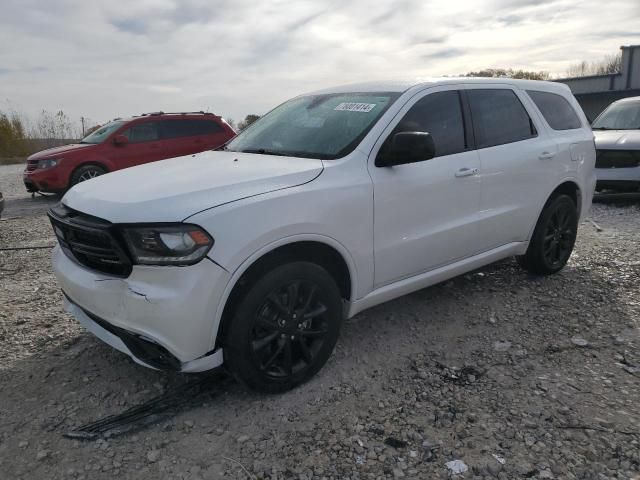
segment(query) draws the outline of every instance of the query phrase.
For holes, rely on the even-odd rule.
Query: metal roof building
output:
[[[640,96],[640,45],[621,46],[622,59],[620,72],[607,74],[561,79],[555,80],[569,86],[574,95],[582,107],[587,117],[592,120],[613,101],[630,96]]]

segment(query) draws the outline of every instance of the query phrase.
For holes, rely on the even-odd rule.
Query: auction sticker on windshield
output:
[[[377,104],[363,103],[356,103],[344,102],[337,105],[333,110],[340,111],[353,111],[367,113],[371,111]]]

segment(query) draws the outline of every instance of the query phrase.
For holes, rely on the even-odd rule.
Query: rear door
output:
[[[374,185],[374,222],[375,286],[378,287],[437,268],[473,254],[476,250],[475,240],[477,236],[480,195],[479,170],[479,159],[472,147],[469,128],[466,128],[464,111],[461,94],[457,88],[449,86],[433,88],[417,95],[405,105],[377,142],[367,165]],[[434,139],[436,154],[434,158],[420,162],[390,167],[375,167],[375,156],[395,134],[403,131],[429,132]]]
[[[476,84],[467,86],[466,93],[473,123],[474,136],[480,161],[482,192],[480,205],[482,221],[479,228],[478,245],[484,252],[512,242],[525,241],[537,219],[541,200],[550,192],[557,177],[553,172],[557,149],[554,139],[549,136],[538,115],[524,104],[530,105],[525,94],[509,85]]]
[[[200,119],[196,129],[197,134],[196,147],[204,149],[210,149],[217,148],[228,140],[232,135],[223,128],[217,121],[210,117],[205,116],[201,121]]]
[[[217,147],[226,141],[226,136],[223,128],[214,121],[203,116],[203,118],[194,118],[186,119],[182,118],[166,119],[161,122],[162,126],[162,135],[163,139],[166,144],[166,149],[171,152],[172,157],[192,154]]]
[[[563,96],[555,92],[536,90],[526,90],[527,94],[541,114],[547,126],[548,133],[556,142],[558,149],[558,154],[554,161],[562,167],[565,171],[575,173],[588,157],[592,156],[593,146],[593,133],[583,123],[569,101]]]

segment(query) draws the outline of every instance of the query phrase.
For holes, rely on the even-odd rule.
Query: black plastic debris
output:
[[[407,442],[403,440],[395,438],[396,437],[389,437],[384,440],[385,444],[394,448],[398,449],[402,449],[407,447]]]
[[[119,414],[108,416],[100,420],[86,424],[74,430],[64,433],[65,437],[74,439],[93,440],[112,437],[139,430],[147,426],[167,419],[175,415],[184,409],[202,402],[204,400],[213,398],[222,393],[226,378],[223,372],[219,371],[170,391],[145,403],[127,410]]]

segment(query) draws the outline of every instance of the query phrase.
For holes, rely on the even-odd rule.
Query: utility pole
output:
[[[85,119],[82,115],[81,117],[82,131],[82,135],[84,139],[85,133]]]

